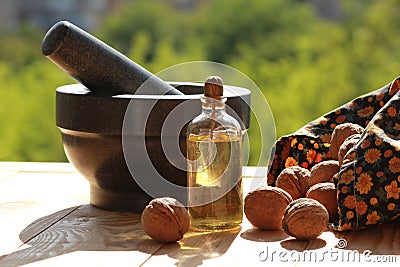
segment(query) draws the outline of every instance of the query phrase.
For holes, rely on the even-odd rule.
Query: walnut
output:
[[[252,225],[261,229],[266,230],[275,230],[282,229],[282,218],[285,210],[288,205],[292,200],[291,196],[287,192],[280,188],[269,186],[263,186],[247,194],[244,201],[244,212],[247,218]]]
[[[277,178],[276,183],[276,187],[281,188],[290,194],[293,200],[297,199],[301,197],[304,197],[309,187],[309,183],[310,171],[307,169],[297,166],[292,166],[287,168],[286,168],[281,172]]]
[[[324,182],[329,182],[336,173],[339,172],[340,166],[339,167],[339,162],[335,160],[327,160],[319,163],[313,166],[311,169],[309,184],[310,187],[316,184]]]
[[[354,134],[363,134],[364,130],[364,128],[357,124],[349,123],[342,123],[344,124],[337,125],[334,130],[332,134],[329,151],[331,158],[332,159],[336,160],[338,159],[338,155],[339,149],[342,144],[345,140],[348,137]]]
[[[329,222],[329,216],[328,212],[324,206],[317,201],[313,199],[307,198],[300,198],[290,203],[286,208],[282,222],[283,230],[288,234],[298,239],[303,240],[307,240],[316,238],[326,230]]]
[[[337,190],[334,184],[329,182],[327,183],[319,183],[311,187],[310,188],[307,192],[306,197],[309,198],[316,200],[322,204],[327,210],[329,214],[329,219],[332,223],[338,219],[338,211],[337,194]]]
[[[361,138],[361,134],[354,134],[345,139],[345,140],[342,144],[339,149],[338,156],[338,160],[340,165],[344,164],[343,163],[343,161],[348,151],[352,148],[358,143]]]
[[[180,202],[173,198],[167,197],[153,199],[147,206],[146,206],[142,213],[141,220],[142,226],[144,230],[150,237],[159,242],[168,243],[177,241],[183,238],[183,235],[189,230],[190,224],[190,218],[187,210]]]

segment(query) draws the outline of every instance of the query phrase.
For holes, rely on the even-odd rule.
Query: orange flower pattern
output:
[[[363,201],[357,201],[356,204],[356,208],[355,208],[357,213],[360,215],[364,215],[366,212],[368,208],[367,204]]]
[[[393,180],[390,185],[386,185],[385,188],[386,193],[387,191],[387,199],[393,198],[395,199],[399,199],[400,189],[398,186],[397,181],[395,180]]]
[[[371,181],[372,181],[372,177],[367,173],[362,173],[359,177],[355,187],[360,193],[361,194],[366,194],[370,191],[373,184]]]
[[[387,206],[387,209],[391,211],[395,209],[396,205],[397,204],[391,203],[390,202]]]
[[[350,223],[345,223],[347,224],[339,225],[337,229],[337,230],[341,231],[345,231],[353,229],[352,228],[352,224]]]
[[[344,202],[344,206],[348,208],[349,209],[355,209],[356,205],[355,195],[354,197],[354,195],[349,195],[347,196],[346,197]]]
[[[357,115],[360,117],[370,117],[375,111],[374,107],[372,106],[368,106],[364,108],[357,111]]]
[[[310,149],[306,154],[306,158],[309,163],[311,164],[314,160],[316,156],[316,151],[314,149]]]
[[[348,184],[355,180],[354,171],[351,169],[347,170],[346,172],[342,172],[340,175],[340,183]]]
[[[390,106],[388,109],[388,114],[391,118],[392,117],[396,116],[397,111],[395,107]]]
[[[344,123],[355,123],[365,128],[365,133],[342,165],[338,174],[332,178],[337,188],[337,195],[339,219],[334,222],[333,229],[341,231],[366,228],[370,226],[389,222],[400,216],[400,77],[393,82],[366,95],[357,98],[309,123],[294,133],[280,138],[276,141],[269,165],[267,177],[270,185],[274,184],[279,173],[286,167],[295,165],[310,169],[319,162],[330,159],[329,150],[331,135],[335,126]]]
[[[368,225],[372,225],[377,223],[380,219],[380,217],[377,212],[378,211],[373,211],[372,213],[367,215],[367,220],[366,224]]]
[[[373,205],[377,204],[378,202],[377,198],[373,197],[370,199],[370,204]]]
[[[285,168],[287,168],[293,166],[298,166],[298,162],[292,157],[288,157],[285,162]]]
[[[346,214],[346,218],[350,219],[354,218],[354,212],[352,211],[347,211]]]
[[[400,158],[394,157],[389,161],[389,168],[392,173],[395,173],[400,172]]]
[[[379,149],[374,148],[366,150],[365,159],[368,163],[372,164],[379,160],[382,154]]]

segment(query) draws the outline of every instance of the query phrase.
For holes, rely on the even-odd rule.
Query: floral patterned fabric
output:
[[[347,154],[338,174],[333,178],[338,191],[337,197],[338,205],[339,221],[335,222],[334,229],[340,231],[363,228],[392,221],[400,215],[400,77],[385,86],[368,94],[361,96],[306,125],[291,135],[281,137],[276,141],[269,166],[267,177],[270,185],[274,184],[278,175],[284,168],[295,165],[310,169],[316,164],[324,160],[330,159],[329,150],[331,134],[336,126],[343,123],[355,123],[365,128],[365,132],[358,143]]]

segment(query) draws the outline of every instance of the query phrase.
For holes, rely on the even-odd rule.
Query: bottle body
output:
[[[242,160],[241,156],[242,142],[241,128],[237,121],[225,112],[224,103],[219,100],[203,98],[203,112],[189,124],[188,129],[187,147],[188,169],[188,196],[189,212],[191,219],[191,226],[193,230],[226,230],[238,227],[242,221],[243,213],[243,207],[242,184],[241,178],[242,172]]]

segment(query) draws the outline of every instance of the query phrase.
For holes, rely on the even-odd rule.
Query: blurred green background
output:
[[[179,1],[153,0],[123,1],[99,16],[101,19],[87,30],[154,73],[173,65],[189,61],[214,61],[229,65],[248,75],[262,90],[270,105],[275,119],[277,137],[291,133],[308,122],[358,96],[381,87],[399,75],[400,65],[400,36],[398,27],[400,19],[400,2],[396,0],[347,0],[327,1],[331,5],[315,0],[254,0],[250,1],[236,0],[203,0],[183,1],[191,4],[178,5]],[[59,132],[55,125],[55,87],[75,81],[40,54],[40,45],[48,28],[23,17],[17,26],[1,28],[0,37],[0,161],[66,161]],[[257,164],[257,157],[254,151],[249,164]],[[85,29],[86,27],[65,16],[59,19],[68,19]],[[250,129],[249,136],[257,135]],[[42,1],[33,1],[38,5]],[[252,146],[258,146],[253,140]]]

